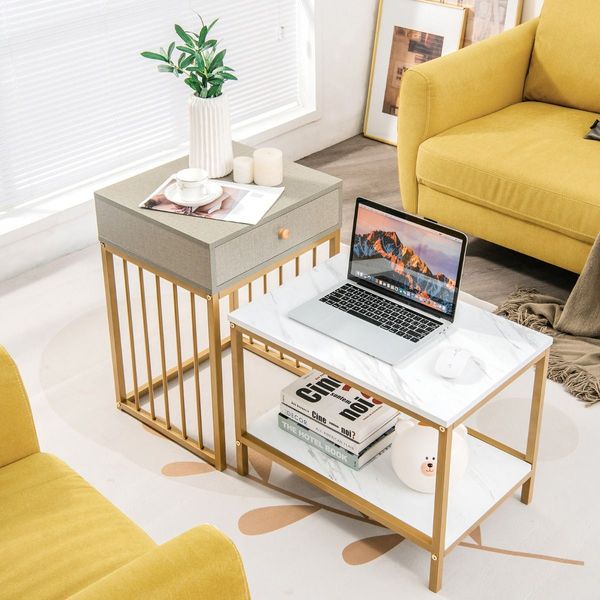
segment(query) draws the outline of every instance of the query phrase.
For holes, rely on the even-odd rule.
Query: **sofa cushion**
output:
[[[525,86],[525,98],[600,113],[600,0],[545,0],[536,34],[530,67]]]
[[[591,244],[600,230],[600,143],[583,139],[593,114],[557,106],[533,102],[525,102],[510,106],[493,114],[461,124],[425,141],[419,148],[416,173],[419,183],[441,192],[556,231]]]
[[[64,463],[49,454],[37,453],[0,469],[0,555],[3,567],[0,571],[0,599],[63,599],[155,547],[154,542],[139,528]]]

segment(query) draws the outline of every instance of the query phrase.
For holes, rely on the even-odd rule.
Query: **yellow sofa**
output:
[[[17,369],[5,350],[0,348],[0,599],[23,600],[71,599],[76,600],[182,599],[239,600],[250,598],[242,564],[234,544],[212,526],[198,526],[159,547],[138,527],[63,462],[53,456],[40,452],[29,403]]]
[[[600,0],[546,0],[540,17],[485,41],[408,70],[403,78],[399,101],[398,128],[398,168],[404,209],[453,226],[476,236],[579,273],[600,228],[600,142],[582,139],[600,112]]]

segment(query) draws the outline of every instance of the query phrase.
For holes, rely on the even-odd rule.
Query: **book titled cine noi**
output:
[[[357,457],[362,456],[367,448],[373,449],[374,445],[381,447],[377,442],[386,438],[387,442],[383,448],[391,443],[391,432],[399,415],[398,411],[338,381],[332,377],[316,371],[312,371],[283,389],[280,414],[314,433]],[[291,433],[290,428],[285,428]]]

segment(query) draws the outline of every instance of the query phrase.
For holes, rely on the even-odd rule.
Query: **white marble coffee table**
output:
[[[347,253],[343,252],[318,267],[230,314],[236,424],[238,472],[248,473],[247,447],[260,452],[365,514],[425,548],[431,553],[429,588],[434,592],[441,588],[444,557],[505,499],[522,486],[521,499],[527,505],[532,498],[544,389],[551,338],[513,323],[466,302],[459,302],[456,320],[444,335],[407,359],[403,364],[391,366],[288,318],[287,314],[293,308],[345,278],[347,269]],[[439,433],[435,495],[427,495],[411,490],[399,481],[392,470],[389,453],[385,453],[359,471],[353,471],[277,428],[277,407],[249,424],[246,420],[243,349],[249,339],[292,357],[291,371],[298,363],[329,373],[437,429]],[[448,478],[453,429],[515,379],[532,367],[536,369],[526,452],[521,452],[470,428],[470,464],[465,476],[450,487]],[[456,380],[447,380],[435,374],[433,366],[440,351],[450,343],[469,349],[477,360]]]

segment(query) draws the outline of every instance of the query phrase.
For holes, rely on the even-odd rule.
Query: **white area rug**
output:
[[[115,410],[99,251],[92,247],[0,285],[0,342],[14,355],[29,391],[42,447],[70,464],[160,543],[204,521],[215,524],[235,541],[243,557],[253,598],[266,599],[436,598],[503,600],[600,599],[600,520],[598,516],[600,443],[600,407],[586,408],[553,383],[548,381],[538,473],[533,503],[526,508],[516,497],[508,499],[476,533],[446,559],[443,590],[436,596],[427,590],[429,557],[426,552],[381,527],[365,521],[362,516],[275,465],[254,457],[251,478],[239,478],[231,468],[220,474],[173,443],[145,429],[139,422]],[[532,379],[527,373],[473,419],[479,429],[519,448],[524,446]],[[247,394],[257,414],[278,401],[279,391],[293,376],[251,355],[247,359]],[[231,424],[231,385],[229,379],[229,357],[225,357],[227,424]],[[229,462],[233,464],[232,432],[228,431]]]

